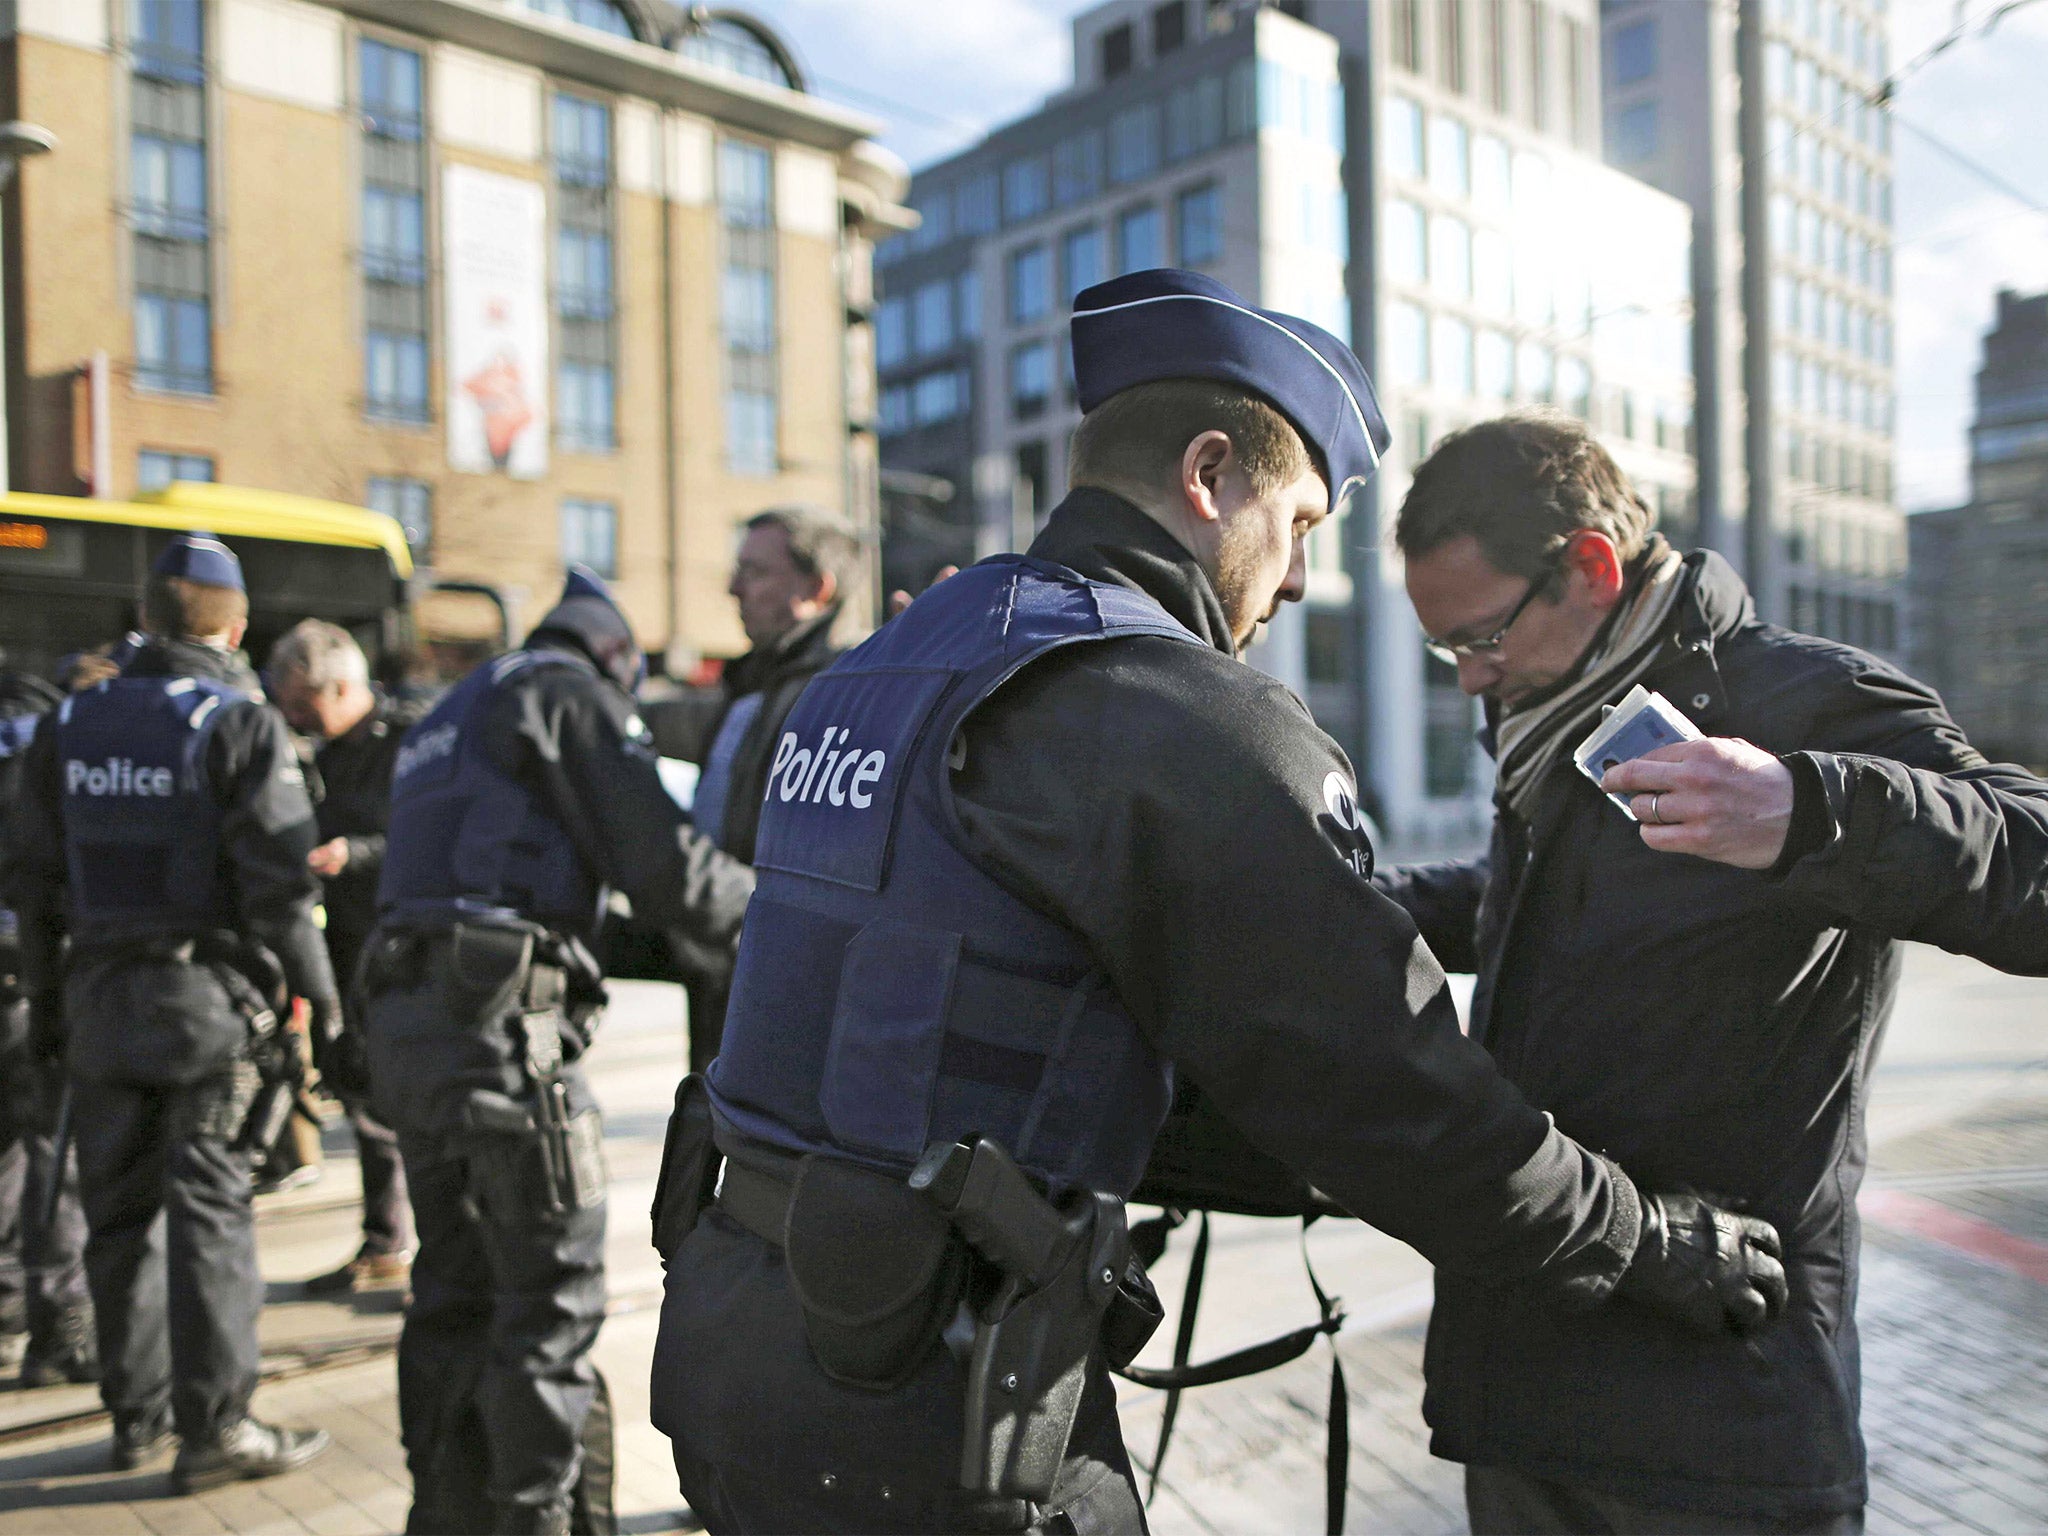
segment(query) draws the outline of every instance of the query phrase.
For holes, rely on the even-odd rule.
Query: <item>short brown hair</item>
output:
[[[766,509],[748,518],[743,526],[749,530],[767,526],[779,527],[785,534],[791,559],[800,573],[812,581],[829,574],[834,580],[837,596],[842,600],[858,567],[861,543],[858,533],[847,519],[825,507],[799,503]]]
[[[244,590],[195,582],[179,576],[152,575],[146,583],[143,606],[144,628],[155,634],[171,638],[194,638],[222,634],[247,619],[249,602]]]
[[[1503,573],[1535,579],[1551,571],[1559,551],[1575,532],[1598,531],[1612,539],[1625,565],[1644,549],[1656,517],[1585,423],[1557,410],[1520,411],[1473,425],[1444,438],[1417,469],[1396,521],[1395,542],[1405,557],[1421,556],[1463,535],[1476,539],[1489,564]]]
[[[1226,433],[1257,494],[1264,495],[1294,482],[1312,467],[1321,470],[1302,437],[1284,415],[1260,397],[1223,383],[1179,378],[1138,385],[1111,396],[1082,418],[1072,437],[1069,456],[1069,484],[1153,486],[1176,480],[1188,443],[1211,429]]]

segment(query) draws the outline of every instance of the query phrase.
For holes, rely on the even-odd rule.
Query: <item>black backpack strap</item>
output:
[[[1348,1386],[1334,1340],[1346,1320],[1340,1300],[1325,1293],[1315,1273],[1306,1248],[1306,1231],[1319,1215],[1303,1216],[1301,1242],[1305,1269],[1321,1315],[1319,1322],[1204,1363],[1189,1364],[1194,1327],[1206,1270],[1210,1232],[1209,1212],[1202,1210],[1177,1328],[1173,1363],[1169,1368],[1125,1367],[1116,1373],[1138,1385],[1165,1390],[1167,1397],[1150,1473],[1147,1504],[1156,1492],[1160,1471],[1175,1425],[1182,1390],[1214,1384],[1277,1368],[1303,1356],[1320,1336],[1331,1339],[1332,1363],[1326,1479],[1327,1530],[1333,1536],[1341,1534],[1348,1486]]]

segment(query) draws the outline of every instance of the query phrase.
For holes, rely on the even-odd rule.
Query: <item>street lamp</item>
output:
[[[19,120],[0,123],[0,194],[13,184],[19,162],[26,158],[47,153],[57,145],[57,138],[52,132],[38,125]],[[9,466],[9,440],[5,396],[4,302],[0,302],[0,494],[10,489]]]

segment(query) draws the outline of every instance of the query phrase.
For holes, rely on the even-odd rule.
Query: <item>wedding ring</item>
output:
[[[1656,824],[1662,825],[1667,824],[1661,813],[1660,806],[1661,792],[1653,792],[1650,797],[1649,819]]]

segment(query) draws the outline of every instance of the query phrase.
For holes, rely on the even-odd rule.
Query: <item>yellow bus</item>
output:
[[[401,527],[393,518],[358,506],[254,488],[181,481],[123,502],[29,493],[0,494],[0,654],[9,666],[49,676],[66,655],[103,647],[137,625],[140,594],[151,563],[167,541],[179,532],[203,528],[225,541],[241,559],[251,601],[246,651],[260,663],[278,635],[303,618],[318,617],[346,627],[363,645],[377,675],[394,683],[409,675],[457,673],[505,643],[503,605],[486,587],[437,583],[459,605],[474,598],[496,606],[496,627],[467,615],[461,634],[445,639],[415,632],[414,564]]]

